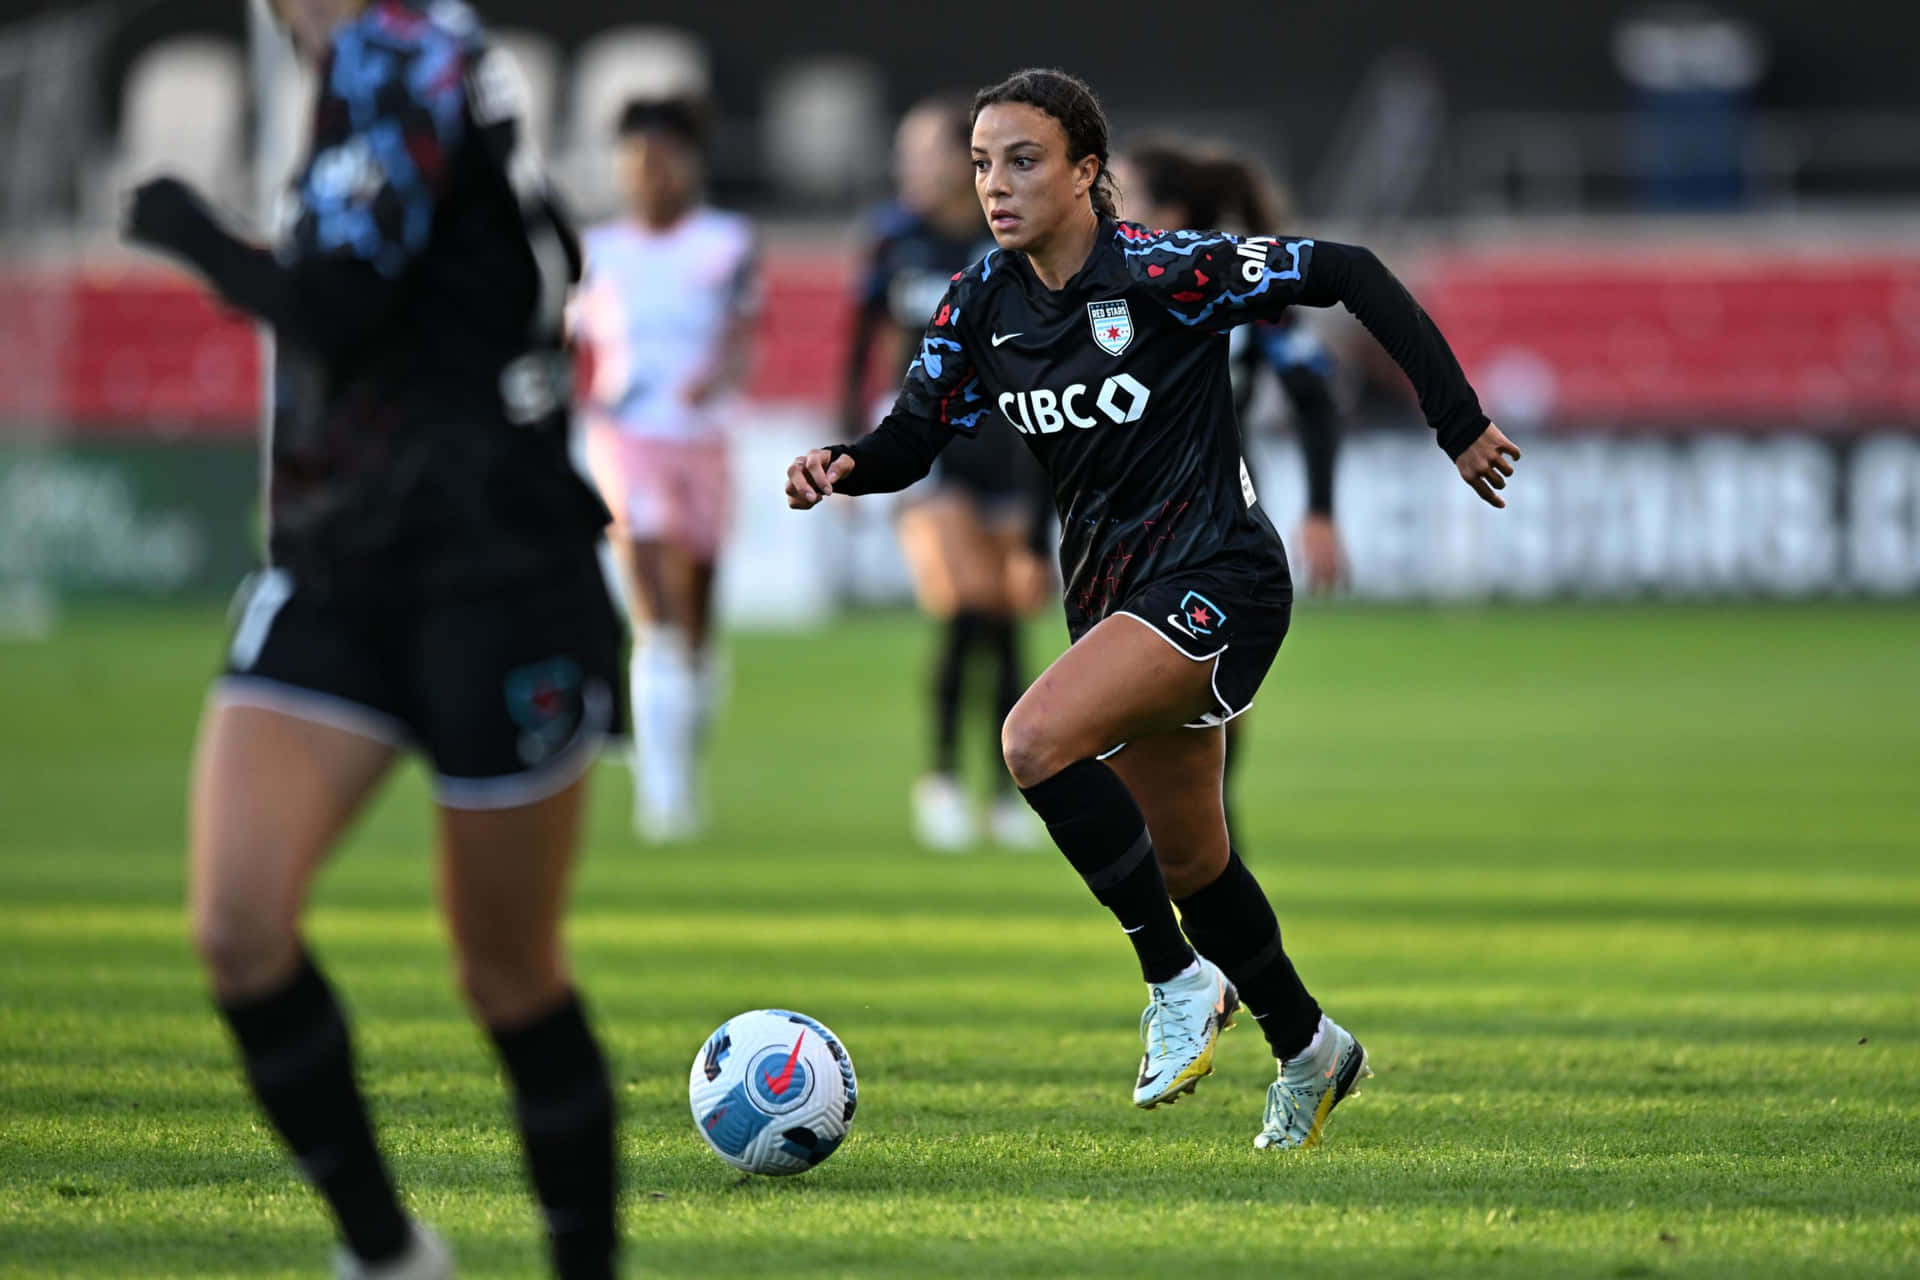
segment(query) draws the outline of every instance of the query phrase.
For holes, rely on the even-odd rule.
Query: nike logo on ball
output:
[[[991,336],[991,345],[996,348],[1005,342],[1023,335],[1023,331],[1006,334],[1000,334],[996,333]]]
[[[786,1092],[793,1079],[798,1057],[805,1033],[804,1028],[795,1042],[782,1071],[776,1076],[762,1070],[763,1079],[771,1094],[778,1097]]]

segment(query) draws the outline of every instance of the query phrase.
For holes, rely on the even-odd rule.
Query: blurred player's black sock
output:
[[[1003,794],[1011,786],[1011,777],[1001,764],[999,729],[1026,688],[1019,649],[1019,620],[1010,616],[994,615],[987,620],[986,644],[993,656],[996,668],[994,709],[993,764],[990,774],[996,794]]]
[[[1199,953],[1220,967],[1234,983],[1244,1003],[1253,1012],[1277,1058],[1291,1058],[1306,1048],[1318,1028],[1321,1010],[1305,988],[1283,948],[1278,922],[1265,894],[1236,851],[1230,851],[1227,867],[1217,880],[1179,902],[1184,929]]]
[[[978,611],[962,609],[949,619],[934,682],[935,708],[934,771],[951,776],[957,769],[957,745],[960,709],[968,657],[980,640],[988,618]]]
[[[524,1027],[491,1033],[512,1083],[515,1108],[535,1192],[546,1219],[555,1269],[561,1280],[612,1280],[617,1249],[615,1114],[607,1066],[577,996],[570,996],[563,1005]]]
[[[1142,816],[1125,784],[1102,762],[1087,758],[1022,792],[1047,827],[1052,838],[1098,899],[1117,917],[1137,951],[1144,981],[1156,983],[1170,979],[1194,961],[1194,951],[1180,931]]]
[[[350,1250],[367,1263],[381,1263],[398,1257],[410,1243],[411,1229],[376,1145],[366,1107],[356,1084],[348,1026],[334,994],[308,955],[302,955],[300,969],[287,985],[264,997],[220,1005],[238,1042],[249,1081],[265,1113],[311,1181],[330,1205]]]

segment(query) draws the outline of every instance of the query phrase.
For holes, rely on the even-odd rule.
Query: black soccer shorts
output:
[[[325,598],[305,591],[286,569],[270,569],[254,576],[244,593],[215,698],[221,704],[255,706],[342,729],[426,756],[436,776],[436,800],[451,809],[506,809],[532,803],[565,789],[584,774],[607,736],[620,730],[619,672],[622,631],[596,562],[588,555],[577,569],[552,581],[491,596],[445,600]]]
[[[1282,645],[1290,623],[1292,591],[1284,579],[1276,590],[1254,579],[1214,573],[1180,574],[1144,585],[1114,611],[1142,621],[1184,657],[1213,665],[1211,683],[1215,707],[1186,727],[1204,728],[1222,725],[1248,709]]]

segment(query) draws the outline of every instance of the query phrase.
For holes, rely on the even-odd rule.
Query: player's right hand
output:
[[[809,510],[832,493],[834,485],[854,470],[855,461],[851,456],[843,455],[836,460],[829,449],[816,449],[796,458],[787,470],[786,493],[790,509]]]

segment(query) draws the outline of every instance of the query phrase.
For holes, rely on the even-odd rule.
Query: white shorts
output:
[[[630,540],[669,542],[703,562],[716,561],[731,521],[732,483],[728,444],[720,437],[689,441],[658,439],[630,434],[606,423],[591,423],[587,430],[587,455],[590,471],[614,518],[614,535]]]

